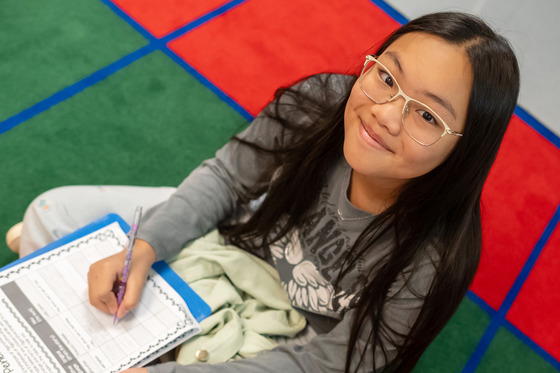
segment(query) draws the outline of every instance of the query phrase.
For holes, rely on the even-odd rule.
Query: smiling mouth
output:
[[[384,143],[384,142],[380,137],[371,131],[364,123],[360,121],[360,131],[362,134],[362,136],[369,145],[375,148],[376,148],[388,151],[392,153],[394,152]]]

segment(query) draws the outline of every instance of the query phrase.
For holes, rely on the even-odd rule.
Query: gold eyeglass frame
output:
[[[394,101],[401,96],[405,101],[403,107],[401,119],[401,124],[403,129],[414,141],[423,146],[429,146],[433,145],[443,137],[448,134],[460,137],[464,135],[463,134],[452,130],[440,116],[432,109],[427,105],[406,95],[402,90],[396,79],[387,67],[377,60],[377,58],[372,55],[367,55],[366,59],[359,78],[359,85],[362,91],[369,99],[378,104],[382,104]],[[412,101],[424,106],[440,120],[444,127],[442,134],[432,143],[423,143],[411,135],[407,130],[404,124],[405,111],[408,109],[408,104]],[[390,97],[387,101],[379,102],[372,98],[364,89],[362,85],[362,80],[367,64],[373,62],[380,65],[391,78],[398,88],[398,92]]]

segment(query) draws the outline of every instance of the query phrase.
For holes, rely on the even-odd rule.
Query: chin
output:
[[[371,160],[368,159],[368,155],[355,149],[357,147],[347,146],[345,142],[343,149],[343,154],[346,161],[353,170],[361,174],[366,174],[371,173],[374,165],[375,164],[371,164]]]

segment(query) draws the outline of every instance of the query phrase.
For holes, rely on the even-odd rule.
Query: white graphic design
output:
[[[320,313],[325,313],[329,311],[333,311],[332,301],[333,293],[333,287],[319,272],[316,266],[310,260],[303,260],[303,254],[297,232],[293,231],[288,237],[279,241],[270,248],[275,262],[284,261],[288,263],[291,271],[291,279],[287,282],[282,282],[288,293],[289,297],[294,305],[301,308]]]

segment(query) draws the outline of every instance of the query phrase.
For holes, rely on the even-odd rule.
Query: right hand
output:
[[[145,241],[137,239],[134,245],[130,266],[125,294],[120,305],[117,310],[117,299],[113,289],[118,282],[123,270],[125,259],[125,249],[121,252],[100,260],[91,265],[88,274],[88,285],[89,301],[93,306],[102,311],[111,314],[116,314],[119,319],[138,305],[145,282],[150,269],[156,258],[153,248]]]

